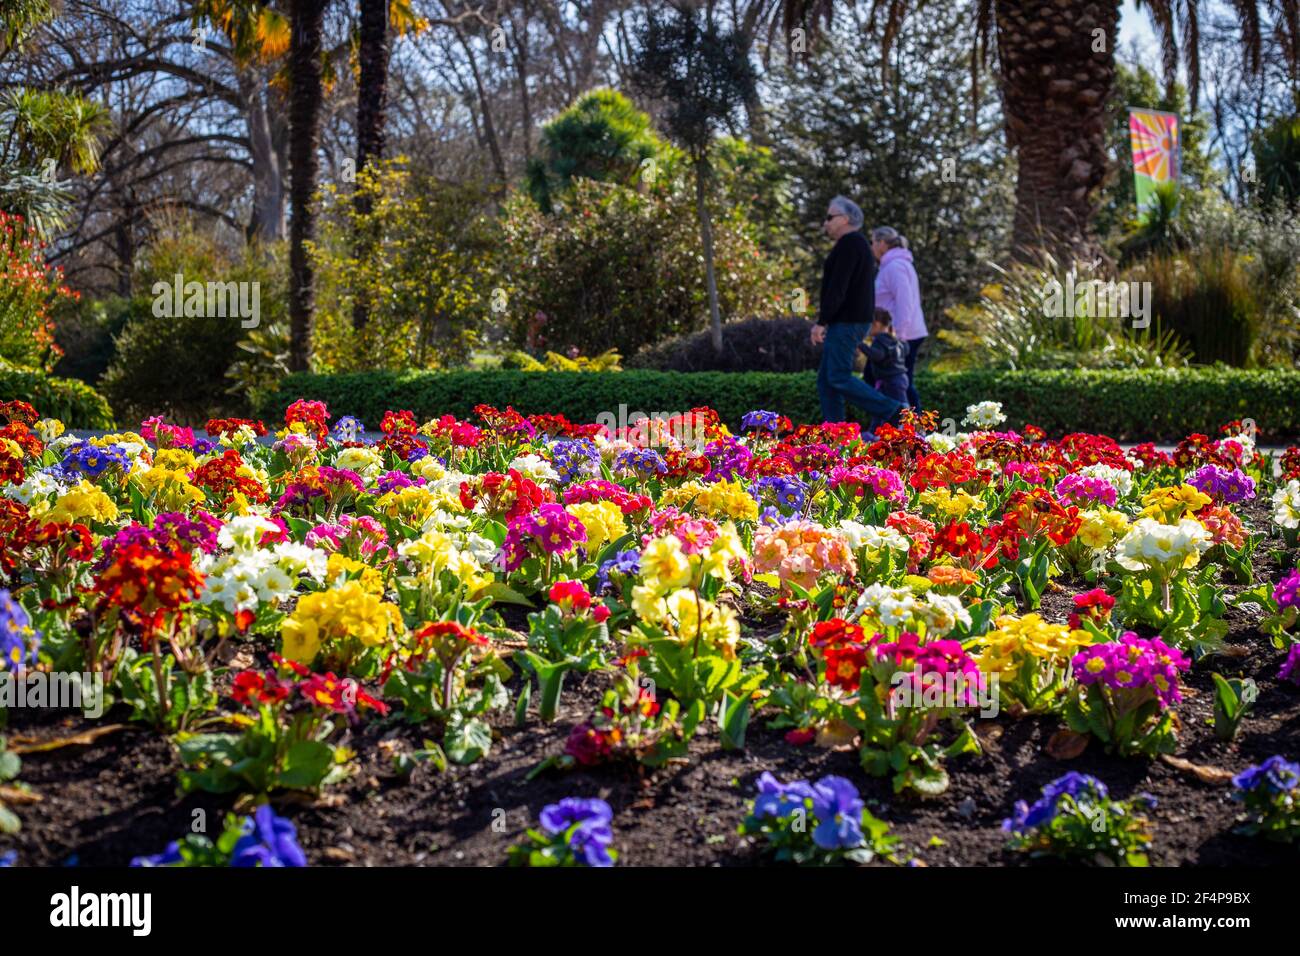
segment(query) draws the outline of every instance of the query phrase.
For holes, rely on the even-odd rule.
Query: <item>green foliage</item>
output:
[[[579,372],[609,372],[620,371],[621,357],[617,350],[611,349],[597,356],[590,357],[578,355],[575,359],[553,352],[546,352],[543,360],[539,360],[524,352],[516,350],[508,353],[503,357],[500,364],[500,368],[536,372],[560,371]]]
[[[1007,268],[993,266],[1000,280],[983,288],[976,303],[951,307],[947,314],[954,328],[939,330],[938,339],[951,350],[941,361],[941,365],[993,368],[1158,368],[1185,365],[1183,350],[1171,334],[1155,325],[1143,330],[1132,329],[1132,319],[1122,316],[1122,303],[1112,303],[1096,283],[1107,281],[1078,264],[1063,264],[1044,254],[1042,266],[1017,263]],[[1093,296],[1079,294],[1091,287]]]
[[[723,352],[715,351],[709,332],[703,331],[671,338],[647,347],[629,359],[628,367],[683,372],[708,371],[744,372],[749,371],[792,372],[817,369],[821,351],[810,342],[809,321],[798,317],[774,318],[753,317],[723,325]]]
[[[356,186],[371,197],[371,211],[358,213],[350,187],[325,186],[317,241],[310,248],[317,275],[316,324],[313,340],[313,367],[323,371],[353,371],[372,368],[443,367],[465,363],[478,340],[480,328],[493,306],[493,257],[501,238],[487,214],[491,196],[485,187],[452,184],[411,172],[400,158],[363,169]],[[369,304],[369,320],[361,332],[352,329],[353,305],[360,296]],[[371,255],[357,259],[353,242],[360,233],[376,237]]]
[[[1257,133],[1252,145],[1255,160],[1258,196],[1266,206],[1280,200],[1293,209],[1300,205],[1300,115],[1279,117],[1274,123]]]
[[[116,295],[111,295],[101,299],[82,298],[62,301],[53,311],[53,319],[55,340],[63,354],[53,369],[56,374],[79,379],[89,383],[97,381],[111,363],[115,353],[114,338],[121,333],[133,314],[131,299]]]
[[[526,176],[527,192],[544,212],[552,212],[554,196],[567,190],[577,178],[632,185],[646,161],[661,156],[666,146],[653,131],[648,115],[637,109],[623,94],[607,89],[596,89],[582,95],[568,108],[542,127],[537,157],[530,162]]]
[[[1214,727],[1216,736],[1223,740],[1232,740],[1236,735],[1241,721],[1258,698],[1258,687],[1252,678],[1225,678],[1216,672],[1211,675],[1215,685],[1214,708]]]
[[[723,29],[708,13],[680,6],[665,15],[649,10],[635,35],[631,82],[643,93],[664,103],[663,125],[669,137],[695,160],[707,156],[713,144],[714,136],[756,92],[757,76],[748,54],[748,41],[740,32]]]
[[[501,285],[510,291],[505,319],[515,344],[563,352],[575,347],[584,354],[598,354],[612,348],[628,356],[647,343],[704,327],[708,309],[704,270],[701,265],[693,193],[679,179],[660,176],[643,190],[579,179],[552,216],[544,213],[524,194],[516,194],[506,203]],[[738,207],[716,213],[713,228],[721,311],[724,316],[744,317],[770,307],[781,297],[781,268],[763,255],[754,229]]]
[[[249,396],[231,393],[227,372],[242,355],[239,344],[249,332],[239,316],[217,314],[218,309],[205,305],[196,311],[203,314],[158,315],[160,297],[170,297],[176,274],[186,283],[246,283],[249,295],[257,282],[260,329],[285,321],[287,274],[279,249],[248,246],[237,256],[228,254],[200,232],[181,226],[168,238],[157,241],[148,249],[136,278],[137,288],[151,290],[133,297],[129,307],[131,315],[115,341],[116,354],[99,384],[124,421],[137,421],[152,414],[164,414],[181,423],[200,424],[213,416],[245,412]],[[183,313],[191,311],[187,300]]]
[[[1233,205],[1212,192],[1185,193],[1179,217],[1175,224],[1178,249],[1231,250],[1238,254],[1238,265],[1245,272],[1246,282],[1258,311],[1252,326],[1256,337],[1254,359],[1260,364],[1293,368],[1300,363],[1300,209],[1288,209],[1279,202],[1269,206]]]
[[[933,333],[946,308],[967,297],[985,281],[988,261],[997,259],[1005,247],[1014,208],[1014,166],[1008,155],[994,77],[980,71],[980,96],[972,107],[971,66],[974,26],[969,17],[922,14],[906,20],[895,38],[887,66],[880,57],[887,17],[869,18],[869,3],[836,18],[835,28],[815,45],[811,55],[778,76],[772,87],[771,119],[776,157],[791,179],[802,218],[786,218],[786,230],[797,230],[805,251],[799,262],[798,285],[816,291],[829,244],[819,229],[826,202],[841,192],[859,204],[867,214],[866,227],[893,226],[908,239],[919,277],[923,309]]]
[[[114,427],[113,413],[104,397],[82,381],[48,376],[38,372],[0,369],[0,401],[22,400],[31,403],[42,416],[60,419],[68,428],[91,429],[110,429]]]
[[[256,410],[266,421],[279,420],[288,404],[301,397],[326,401],[333,415],[353,414],[368,424],[380,421],[385,410],[410,409],[422,420],[445,414],[470,418],[475,404],[509,405],[526,414],[560,412],[580,422],[593,422],[601,412],[617,413],[621,403],[631,412],[686,411],[701,404],[713,407],[734,430],[747,410],[766,409],[785,414],[798,423],[820,420],[814,374],[629,371],[607,375],[558,372],[544,375],[512,370],[469,372],[383,372],[342,375],[299,374],[285,378]],[[1219,368],[1099,370],[1067,369],[1018,371],[987,369],[917,375],[923,405],[959,422],[968,405],[991,399],[1002,401],[1010,429],[1033,423],[1056,435],[1077,431],[1080,423],[1120,440],[1178,440],[1192,432],[1215,434],[1223,422],[1253,417],[1266,441],[1274,442],[1300,435],[1300,371],[1276,369],[1247,371]]]
[[[1246,269],[1235,250],[1201,245],[1184,252],[1154,255],[1128,274],[1135,281],[1151,283],[1154,314],[1165,330],[1174,334],[1189,347],[1193,361],[1201,363],[1223,362],[1235,366],[1243,366],[1252,362],[1260,310]]]

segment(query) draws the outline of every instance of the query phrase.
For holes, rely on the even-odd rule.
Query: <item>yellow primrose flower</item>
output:
[[[986,506],[984,501],[965,491],[954,492],[942,486],[922,492],[919,496],[920,503],[939,515],[952,520],[965,520],[967,514],[973,510],[983,510]]]
[[[670,535],[652,540],[643,551],[641,559],[641,573],[647,584],[660,590],[684,586],[689,582],[691,575],[690,563],[676,538]]]
[[[607,543],[621,537],[627,530],[623,515],[618,506],[610,501],[577,502],[566,507],[583,525],[587,534],[587,549],[589,553],[594,554]]]
[[[290,660],[309,665],[327,641],[347,638],[356,640],[368,647],[380,646],[388,640],[392,631],[400,631],[403,627],[400,612],[396,605],[382,601],[380,597],[367,592],[359,581],[348,581],[338,588],[302,595],[294,611],[281,625],[284,656]]]
[[[1176,524],[1184,517],[1189,516],[1210,504],[1212,499],[1191,485],[1184,484],[1177,486],[1157,487],[1141,498],[1141,503],[1145,506],[1141,513],[1141,517],[1154,519],[1166,524]]]
[[[202,504],[205,500],[204,493],[190,482],[188,473],[183,470],[174,470],[161,467],[153,467],[147,471],[136,473],[131,476],[146,498],[152,498],[152,504],[158,511],[183,511],[194,505]]]
[[[63,434],[65,430],[64,424],[58,419],[46,418],[38,421],[35,425],[34,430],[40,440],[45,444],[49,444]]]
[[[662,594],[657,588],[646,585],[634,585],[632,592],[632,609],[641,619],[654,624],[662,623],[666,619],[668,611],[666,602]]]
[[[1108,548],[1126,532],[1129,526],[1127,518],[1120,512],[1102,506],[1080,512],[1081,524],[1076,539],[1090,549],[1099,551]]]
[[[349,557],[339,552],[330,554],[326,564],[326,580],[333,582],[343,578],[352,578],[358,581],[367,593],[381,595],[384,589],[383,576],[377,569],[361,561]]]
[[[75,523],[80,521],[111,522],[118,517],[118,507],[100,488],[83,479],[77,486],[60,496],[45,517],[48,522]]]
[[[191,452],[182,448],[165,448],[157,451],[154,456],[154,467],[168,470],[183,471],[187,472],[192,471],[197,467],[197,461]]]

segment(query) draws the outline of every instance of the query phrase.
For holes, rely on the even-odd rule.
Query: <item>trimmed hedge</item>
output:
[[[112,411],[106,399],[81,380],[47,376],[38,372],[0,369],[0,401],[22,400],[31,404],[44,417],[60,419],[68,428],[82,429],[109,430],[115,427]]]
[[[479,402],[526,413],[563,413],[576,422],[594,422],[601,413],[619,414],[619,406],[646,413],[684,411],[701,404],[713,407],[734,428],[749,409],[781,411],[797,423],[820,420],[814,373],[720,372],[685,373],[632,370],[610,373],[492,371],[330,374],[299,374],[287,377],[257,411],[268,420],[280,420],[287,405],[299,397],[326,401],[333,415],[354,414],[370,428],[376,428],[385,410],[410,409],[422,420],[444,414],[468,417]],[[959,423],[967,406],[983,400],[1001,401],[1012,428],[1033,422],[1054,436],[1073,431],[1095,431],[1128,441],[1174,441],[1196,431],[1214,435],[1219,425],[1238,418],[1254,418],[1266,444],[1300,436],[1300,372],[1293,370],[1252,371],[1214,368],[1162,370],[982,370],[919,374],[917,383],[924,405]]]

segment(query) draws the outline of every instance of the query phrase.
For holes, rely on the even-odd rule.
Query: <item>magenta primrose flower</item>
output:
[[[1074,656],[1072,663],[1074,676],[1083,685],[1099,684],[1115,690],[1131,690],[1152,687],[1162,709],[1180,701],[1179,672],[1189,669],[1190,663],[1182,652],[1165,644],[1161,638],[1144,639],[1130,631],[1123,634],[1118,642],[1093,644]]]
[[[535,511],[519,516],[511,521],[502,547],[505,569],[515,571],[531,553],[529,545],[534,545],[544,553],[550,555],[563,555],[572,552],[578,545],[586,542],[587,536],[585,526],[561,505],[552,503],[539,505]]]

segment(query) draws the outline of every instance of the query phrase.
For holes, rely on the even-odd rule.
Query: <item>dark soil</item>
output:
[[[316,865],[500,865],[545,804],[570,795],[599,796],[611,803],[621,865],[745,865],[761,862],[760,847],[736,834],[758,775],[768,769],[781,779],[838,773],[858,782],[874,813],[890,822],[910,853],[930,866],[1022,864],[1023,857],[1006,851],[1000,824],[1017,798],[1033,801],[1042,785],[1071,768],[1096,775],[1120,798],[1144,792],[1154,795],[1154,865],[1261,865],[1297,862],[1297,850],[1233,834],[1238,812],[1228,784],[1209,784],[1162,761],[1110,757],[1094,742],[1075,760],[1055,760],[1044,748],[1059,722],[1051,718],[998,718],[977,723],[985,752],[950,761],[951,789],[939,798],[895,797],[886,781],[865,777],[854,753],[790,745],[755,716],[745,751],[723,751],[715,735],[693,741],[689,762],[649,772],[633,765],[526,776],[544,759],[560,752],[571,725],[589,716],[608,680],[593,674],[568,685],[557,722],[514,727],[511,713],[499,715],[493,752],[479,763],[438,773],[421,766],[406,780],[392,773],[392,752],[421,746],[422,729],[393,722],[364,724],[348,743],[358,754],[356,773],[315,803],[284,802],[280,810],[294,819],[309,859]],[[24,865],[123,865],[136,855],[160,852],[168,842],[189,831],[196,812],[203,811],[213,833],[235,799],[201,794],[178,797],[174,747],[149,729],[128,727],[88,744],[26,755],[20,779],[42,799],[16,808],[23,828],[15,837],[0,836],[0,852],[15,848]],[[1300,688],[1275,680],[1283,657],[1255,627],[1259,611],[1229,610],[1231,652],[1200,662],[1186,681],[1177,758],[1235,773],[1274,754],[1300,758]],[[1255,678],[1261,695],[1232,743],[1219,742],[1212,730],[1212,672]],[[16,711],[7,733],[45,740],[66,736],[102,723],[48,712]],[[1257,550],[1256,576],[1275,582],[1283,572],[1270,552],[1281,544],[1270,538]],[[1048,619],[1064,621],[1075,586],[1048,593],[1042,612]],[[1245,511],[1255,528],[1269,527],[1267,512],[1258,503]]]

